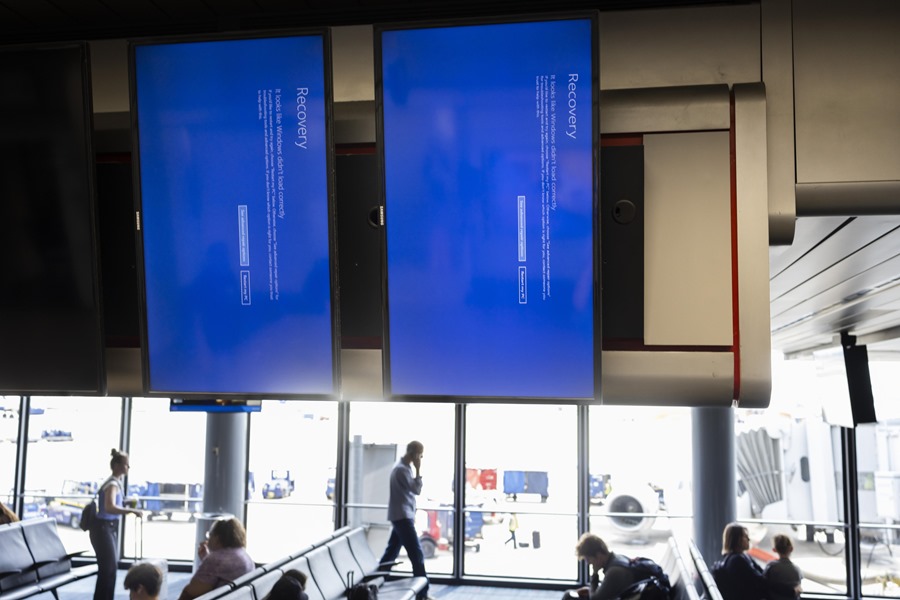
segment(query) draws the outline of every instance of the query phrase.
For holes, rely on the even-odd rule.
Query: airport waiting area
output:
[[[900,4],[891,0],[425,0],[232,0],[0,0],[0,345],[0,600],[431,600],[584,598],[588,600],[900,600],[900,76]]]

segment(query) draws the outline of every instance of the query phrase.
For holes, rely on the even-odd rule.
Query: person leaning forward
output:
[[[636,575],[630,567],[630,561],[628,557],[611,552],[604,541],[600,537],[590,533],[584,533],[576,544],[576,554],[578,558],[586,561],[591,569],[590,586],[567,591],[563,598],[570,599],[574,597],[589,598],[589,600],[611,600],[617,597],[636,581]],[[605,575],[600,580],[600,571]]]

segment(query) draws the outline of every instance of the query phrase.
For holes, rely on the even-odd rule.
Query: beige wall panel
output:
[[[791,0],[761,0],[762,77],[766,92],[767,177],[770,244],[776,245],[789,245],[793,242],[796,218],[794,142],[794,115],[791,10]]]
[[[795,0],[793,18],[797,183],[900,180],[900,2],[893,0],[861,0],[853,2],[829,0]]]
[[[103,40],[89,42],[91,74],[93,113],[104,113],[127,112],[130,110],[129,87],[128,45],[126,40]]]
[[[727,132],[701,132],[652,135],[645,136],[645,281],[644,303],[645,343],[649,345],[731,345],[733,340],[731,277],[731,230],[729,136]]]
[[[332,29],[333,88],[334,102],[374,101],[375,96],[374,75],[373,29],[371,25],[337,27]]]
[[[734,390],[734,355],[729,352],[629,352],[603,351],[602,356],[602,389],[603,403],[613,405],[655,405],[678,406],[731,406]]]
[[[758,5],[741,6],[700,7],[612,12],[603,12],[600,16],[600,68],[601,90],[617,89],[680,86],[760,81],[760,11]]]

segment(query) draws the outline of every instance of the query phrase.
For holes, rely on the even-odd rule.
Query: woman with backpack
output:
[[[775,595],[784,595],[799,596],[801,587],[766,579],[761,568],[749,555],[750,541],[748,529],[737,523],[731,523],[723,530],[723,541],[722,558],[715,562],[711,570],[718,588],[725,600],[769,600]]]
[[[91,544],[97,557],[98,571],[93,600],[113,600],[115,593],[116,575],[118,559],[118,537],[120,515],[132,514],[138,517],[142,517],[142,512],[136,509],[126,508],[123,504],[123,480],[130,467],[128,454],[112,448],[110,464],[111,474],[101,485],[98,491],[97,513],[92,521],[89,531]]]

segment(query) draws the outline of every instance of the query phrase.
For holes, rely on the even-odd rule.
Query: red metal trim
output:
[[[643,134],[609,134],[605,135],[601,135],[600,142],[601,147],[620,146],[639,146],[643,145]]]
[[[730,93],[730,116],[729,139],[730,167],[731,236],[732,288],[733,342],[734,370],[734,384],[733,399],[738,402],[741,392],[741,356],[740,333],[740,315],[738,266],[738,234],[737,211],[736,162],[735,102],[733,88]]]
[[[335,145],[335,155],[366,155],[375,154],[376,150],[376,147],[374,143],[360,143],[356,144],[339,144]]]
[[[634,339],[604,339],[602,345],[603,351],[614,351],[633,352],[642,351],[665,352],[733,352],[733,346],[705,345],[646,345],[642,340]]]
[[[97,153],[95,156],[95,162],[99,164],[130,164],[132,161],[132,156],[130,152],[120,152],[118,153]]]
[[[341,349],[374,349],[381,350],[383,345],[381,337],[357,337],[341,336]]]

